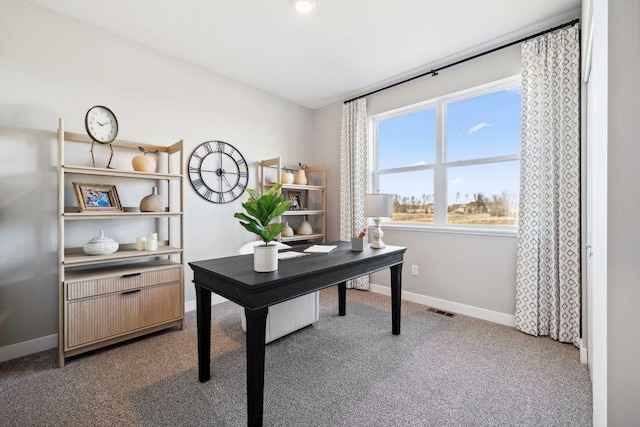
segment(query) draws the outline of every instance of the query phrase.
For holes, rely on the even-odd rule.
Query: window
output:
[[[513,227],[517,225],[519,190],[520,110],[521,97],[519,79],[513,78],[427,102],[397,111],[374,116],[372,187],[383,193],[394,193],[394,215],[391,221],[398,223],[429,224],[438,226]]]

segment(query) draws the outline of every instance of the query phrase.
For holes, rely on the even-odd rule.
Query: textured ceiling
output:
[[[220,74],[313,109],[360,94],[398,78],[416,74],[463,52],[469,52],[496,44],[511,37],[519,37],[578,16],[581,0],[318,0],[316,9],[310,15],[299,15],[294,9],[290,0],[32,0],[32,2],[147,46],[206,68]]]

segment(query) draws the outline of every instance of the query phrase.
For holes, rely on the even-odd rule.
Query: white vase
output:
[[[285,237],[291,237],[294,235],[294,231],[293,230],[289,225],[287,221],[285,224],[285,226],[282,232],[282,236]]]
[[[296,229],[296,234],[301,235],[309,235],[313,234],[313,230],[311,224],[307,221],[305,220],[300,223]]]
[[[141,212],[161,212],[165,210],[164,200],[159,196],[157,191],[157,187],[154,186],[151,194],[148,195],[143,198],[140,203],[140,208],[139,206]]]
[[[257,272],[272,272],[278,270],[278,250],[277,245],[259,245],[254,247],[254,270]]]

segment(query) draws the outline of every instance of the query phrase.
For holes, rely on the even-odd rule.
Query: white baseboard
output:
[[[0,347],[0,362],[2,362],[36,353],[58,347],[58,333],[10,345]]]
[[[216,294],[211,293],[211,304],[212,306],[220,303],[228,301],[227,299]],[[195,311],[197,308],[196,300],[192,300],[190,301],[186,301],[185,304],[185,312]]]
[[[516,316],[454,302],[405,291],[402,291],[402,299],[431,307],[440,310],[465,315],[471,317],[489,321],[511,327],[515,327],[515,317]],[[385,286],[374,284],[370,284],[370,291],[390,296],[390,288]]]
[[[29,355],[54,348],[57,348],[58,344],[58,333],[10,345],[0,347],[0,363],[9,360]],[[185,312],[194,311],[196,310],[196,300],[185,301]],[[218,304],[227,301],[227,299],[214,294],[212,294],[212,305]]]
[[[588,351],[587,347],[584,346],[584,340],[580,338],[580,348],[579,346],[580,352],[580,362],[583,364],[588,364]]]

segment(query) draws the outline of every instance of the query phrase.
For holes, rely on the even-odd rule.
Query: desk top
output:
[[[318,254],[278,261],[278,270],[267,273],[254,272],[252,254],[198,261],[189,263],[194,272],[194,283],[249,308],[256,308],[295,297],[370,273],[403,263],[404,247],[390,246],[380,249],[374,249],[367,246],[362,252],[352,252],[350,242],[330,242],[326,245],[337,245],[336,249],[327,254]],[[302,251],[308,246],[300,246],[291,249],[295,251]]]

